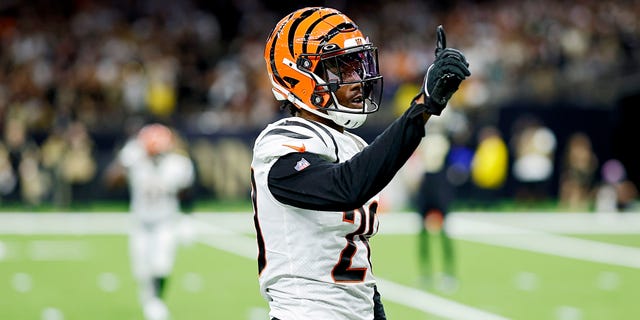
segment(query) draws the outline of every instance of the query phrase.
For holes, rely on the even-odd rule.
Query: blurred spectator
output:
[[[199,183],[218,199],[233,200],[244,200],[251,187],[250,181],[246,179],[246,168],[250,166],[251,160],[251,151],[244,142],[237,139],[229,138],[222,138],[212,142],[203,138],[199,138],[191,143],[191,147],[193,158],[199,173]]]
[[[107,129],[118,132],[121,128],[99,115],[142,112],[165,117],[180,111],[180,117],[190,118],[210,108],[222,117],[228,114],[239,120],[234,124],[249,127],[262,126],[278,113],[277,106],[271,102],[268,80],[259,69],[265,32],[259,27],[273,22],[287,6],[260,2],[237,2],[214,5],[197,1],[168,2],[159,6],[147,0],[128,5],[101,1],[61,2],[44,10],[42,5],[14,2],[1,7],[0,59],[4,73],[0,80],[0,92],[7,105],[27,99],[43,112],[69,103],[74,115],[86,123],[90,132]],[[583,1],[578,3],[546,1],[515,3],[507,1],[458,2],[442,5],[412,0],[363,6],[362,0],[344,4],[346,12],[355,7],[353,13],[376,41],[385,45],[381,58],[388,98],[392,97],[396,89],[420,76],[431,61],[432,43],[421,30],[429,29],[425,21],[435,24],[444,22],[457,41],[456,45],[470,53],[474,75],[454,103],[462,107],[497,106],[499,102],[522,96],[545,100],[558,96],[581,101],[612,98],[607,79],[640,71],[638,44],[640,29],[635,22],[640,12],[640,6],[628,1]],[[199,121],[214,121],[213,126],[230,124],[210,117]],[[392,112],[387,112],[387,119],[393,118]],[[224,22],[229,28],[221,30]]]
[[[531,115],[524,115],[514,123],[514,134],[510,143],[514,156],[514,160],[512,173],[516,181],[516,198],[520,200],[532,201],[541,200],[546,200],[550,195],[553,171],[554,171],[554,158],[556,147],[556,138],[554,133],[547,127],[542,124],[540,120]]]
[[[39,150],[35,144],[30,143],[25,146],[21,155],[21,159],[18,170],[20,179],[20,187],[21,198],[24,204],[28,206],[36,206],[42,203],[50,189],[50,182],[47,176],[45,175],[40,162],[40,155]]]
[[[499,196],[498,192],[503,186],[507,178],[509,161],[509,156],[507,146],[501,135],[500,131],[495,127],[491,126],[487,126],[480,129],[478,136],[478,144],[472,162],[471,176],[475,185],[480,191],[478,195],[479,200],[484,203],[492,201],[498,200]]]
[[[621,212],[630,210],[638,197],[638,191],[636,186],[626,178],[626,171],[622,163],[615,159],[610,159],[604,163],[601,169],[602,183],[597,189],[596,196],[596,203],[595,208],[597,212]]]
[[[66,184],[70,185],[72,189],[77,188],[81,188],[95,177],[96,171],[96,164],[92,153],[93,149],[93,140],[89,135],[83,123],[79,122],[73,122],[67,129],[65,136],[67,146],[62,157],[60,165],[61,173],[63,179]]]
[[[4,199],[6,195],[10,194],[14,189],[17,182],[17,178],[12,166],[11,163],[8,151],[4,144],[0,141],[0,201]]]
[[[4,140],[6,143],[5,148],[12,174],[15,178],[15,183],[8,183],[7,188],[6,199],[14,201],[19,200],[23,200],[30,205],[37,205],[42,199],[42,192],[40,189],[39,160],[35,144],[27,135],[25,122],[20,115],[11,114],[4,128]]]
[[[578,132],[571,135],[567,146],[564,152],[560,178],[560,193],[559,198],[560,206],[571,211],[589,211],[591,203],[594,176],[598,165],[598,160],[592,149],[591,141],[587,135],[581,132]]]
[[[62,176],[62,166],[64,154],[68,147],[68,142],[64,134],[63,129],[58,127],[51,132],[43,143],[41,148],[43,165],[44,169],[48,172],[51,178],[52,190],[52,203],[58,207],[64,207],[69,205],[71,201],[71,188]]]
[[[74,122],[64,129],[58,128],[51,132],[51,133],[42,144],[42,155],[43,167],[47,170],[52,181],[52,191],[53,203],[58,206],[67,207],[73,202],[73,194],[86,187],[87,184],[93,180],[96,175],[97,169],[97,164],[93,152],[94,144],[83,123],[79,122]]]
[[[19,193],[19,188],[20,180],[18,174],[18,168],[20,161],[25,138],[22,127],[20,124],[15,121],[9,121],[4,128],[3,139],[7,144],[3,144],[3,150],[6,155],[6,174],[7,179],[4,189],[5,190],[4,195],[6,199],[14,200],[20,198]]]
[[[207,135],[230,132],[252,132],[282,115],[272,97],[269,81],[262,69],[264,41],[268,31],[261,26],[273,24],[282,13],[290,11],[290,2],[244,1],[157,1],[113,2],[99,0],[77,1],[48,2],[9,1],[0,5],[0,128],[5,132],[18,121],[27,140],[35,140],[37,145],[59,127],[65,128],[75,121],[83,123],[89,136],[108,135],[109,139],[94,141],[96,150],[112,150],[112,145],[104,142],[121,140],[127,118],[135,116],[159,119],[195,134]],[[472,113],[480,110],[488,117],[495,116],[507,102],[527,100],[541,104],[560,100],[574,103],[583,108],[611,108],[612,102],[621,95],[640,91],[637,79],[640,74],[640,5],[633,1],[554,1],[548,0],[517,2],[501,0],[472,2],[451,1],[446,3],[403,0],[390,2],[340,1],[342,11],[350,13],[370,35],[375,43],[383,44],[380,58],[385,87],[384,98],[390,100],[420,79],[432,58],[434,34],[422,32],[442,23],[471,63],[473,75],[451,102],[457,109]],[[382,124],[390,122],[397,110],[389,107],[370,120]],[[4,141],[16,175],[19,150],[8,141]],[[15,187],[3,198],[19,200],[20,182],[18,178]]]

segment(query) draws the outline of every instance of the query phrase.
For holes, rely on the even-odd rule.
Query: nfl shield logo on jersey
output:
[[[301,160],[297,162],[295,167],[294,168],[296,171],[300,171],[308,167],[310,164],[305,158],[301,158]]]

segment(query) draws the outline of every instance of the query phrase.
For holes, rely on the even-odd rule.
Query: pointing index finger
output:
[[[446,48],[446,38],[443,26],[439,25],[437,28],[437,41],[435,53],[436,56],[444,49]]]

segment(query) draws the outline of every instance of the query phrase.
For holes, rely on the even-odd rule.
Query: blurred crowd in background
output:
[[[275,23],[286,14],[305,5],[333,6],[349,15],[380,49],[380,63],[384,81],[384,105],[359,134],[371,139],[407,107],[433,58],[436,25],[444,24],[449,45],[463,50],[471,64],[472,75],[450,102],[450,107],[435,128],[449,141],[451,181],[459,187],[461,198],[496,200],[503,198],[556,199],[565,207],[575,211],[596,208],[624,209],[637,198],[637,185],[640,181],[640,160],[633,149],[639,132],[634,123],[640,99],[640,1],[446,1],[278,1],[241,0],[203,1],[34,1],[2,0],[0,10],[0,199],[32,205],[51,203],[59,206],[99,199],[123,199],[122,192],[107,189],[102,182],[103,173],[121,145],[143,124],[154,120],[171,126],[182,136],[198,170],[199,196],[208,199],[248,199],[251,143],[263,125],[285,115],[272,96],[263,58],[264,42]],[[395,190],[411,190],[412,183],[398,179]],[[502,150],[487,152],[485,142],[491,136],[489,145]],[[400,199],[393,206],[402,206],[406,199]],[[610,199],[609,203],[596,203],[598,199]],[[496,153],[505,159],[491,159]],[[490,159],[478,160],[481,153]]]

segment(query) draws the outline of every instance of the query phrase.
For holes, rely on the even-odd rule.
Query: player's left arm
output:
[[[419,106],[414,105],[395,121],[367,147],[347,161],[340,163],[331,162],[324,157],[312,152],[306,152],[290,153],[279,158],[270,169],[268,180],[269,189],[276,199],[282,203],[306,209],[332,211],[351,210],[360,207],[384,188],[391,180],[417,147],[425,133],[423,119],[419,116],[422,112]]]

